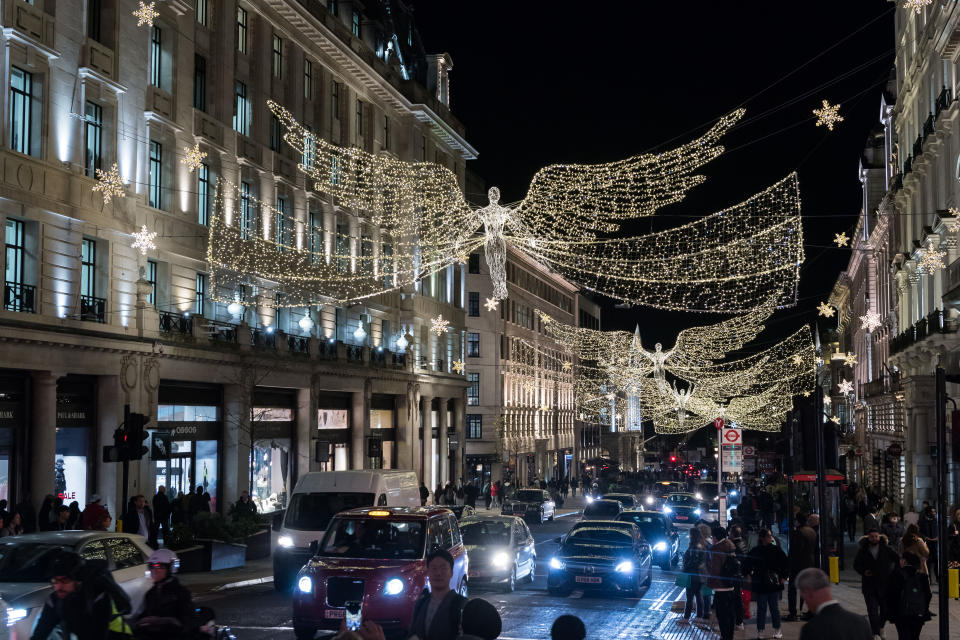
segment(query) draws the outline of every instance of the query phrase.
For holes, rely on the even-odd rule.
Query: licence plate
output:
[[[602,578],[598,577],[582,576],[575,576],[575,582],[580,583],[594,584],[598,584],[602,583]]]
[[[678,520],[688,520],[688,516],[682,516],[678,515],[675,519]]]
[[[339,619],[345,617],[345,609],[329,609],[325,611],[325,618],[330,619]]]

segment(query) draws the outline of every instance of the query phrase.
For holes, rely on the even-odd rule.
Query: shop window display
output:
[[[56,434],[56,443],[55,466],[54,470],[56,491],[66,504],[76,500],[81,506],[87,504],[86,486],[87,482],[87,455],[89,447],[88,430],[84,428],[58,428]]]
[[[210,508],[213,512],[217,511],[218,487],[218,460],[217,456],[218,444],[215,440],[196,441],[196,484],[204,487],[204,491],[210,495]]]
[[[290,438],[266,438],[254,440],[253,481],[254,485],[251,494],[252,498],[260,513],[268,513],[286,508],[287,494],[287,482],[289,475],[291,442]]]

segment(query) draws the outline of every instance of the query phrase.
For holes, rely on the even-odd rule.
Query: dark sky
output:
[[[708,181],[691,191],[687,199],[664,210],[642,230],[666,228],[744,200],[795,170],[799,172],[805,224],[806,262],[802,272],[799,308],[778,311],[766,340],[790,331],[816,318],[814,307],[828,295],[850,252],[830,247],[833,234],[854,227],[862,198],[856,169],[869,132],[879,121],[881,92],[892,69],[894,45],[894,5],[887,0],[823,0],[803,2],[737,1],[538,2],[527,0],[504,3],[440,0],[413,0],[419,29],[428,52],[449,52],[455,62],[451,77],[451,107],[467,128],[467,137],[480,153],[468,166],[503,192],[503,202],[521,200],[536,169],[555,162],[608,162],[648,151],[676,146],[701,134],[716,119],[740,105],[748,109],[745,119],[723,139],[728,152],[702,169]],[[641,308],[607,313],[603,328],[631,328],[639,321],[645,343],[660,339],[669,344],[677,326],[700,324],[718,319],[712,316],[655,312]],[[814,126],[813,110],[824,99],[840,104],[845,121],[832,132]]]

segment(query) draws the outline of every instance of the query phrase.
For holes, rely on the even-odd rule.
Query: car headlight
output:
[[[550,568],[556,570],[563,570],[565,565],[562,561],[555,557],[551,557],[549,563]]]
[[[664,541],[659,541],[653,547],[655,551],[666,551],[667,549],[667,543]]]
[[[286,548],[290,548],[294,546],[294,542],[292,537],[284,535],[278,538],[277,542],[280,547]]]
[[[731,490],[730,495],[732,496],[736,496],[737,494],[737,490]]]
[[[695,508],[697,509],[694,509],[693,513],[698,516],[701,515],[702,511],[700,508]]]
[[[398,578],[392,578],[387,580],[384,586],[384,593],[387,595],[397,595],[403,592],[405,585],[404,581]]]
[[[592,503],[594,500],[591,496],[587,496],[586,498],[586,502],[588,503]]]
[[[313,582],[311,578],[307,576],[304,576],[299,579],[297,584],[298,590],[302,593],[308,594],[312,592],[313,588]]]
[[[11,627],[28,616],[29,609],[21,608],[9,608],[7,611],[6,627]]]
[[[698,493],[695,494],[695,498],[698,500],[702,500],[702,494],[698,492]]]
[[[665,514],[669,514],[672,513],[672,509],[669,506],[665,505],[664,504],[663,511]]]
[[[616,565],[615,570],[620,573],[632,573],[634,570],[634,565],[632,561],[627,560],[623,561]]]
[[[654,502],[654,500],[652,496],[647,496],[645,499],[645,503],[648,505],[652,505]]]
[[[499,552],[492,557],[491,562],[495,567],[502,568],[506,568],[510,561],[509,555],[505,552]]]

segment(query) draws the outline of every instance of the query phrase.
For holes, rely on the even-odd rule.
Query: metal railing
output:
[[[101,323],[106,323],[106,299],[90,296],[80,295],[80,319],[84,321],[89,321]]]
[[[358,362],[362,360],[362,354],[363,348],[359,345],[347,345],[347,357],[348,361],[353,361]]]
[[[936,113],[938,117],[941,112],[949,107],[953,100],[951,88],[944,86],[937,98],[935,103]]]
[[[210,320],[207,320],[205,326],[208,332],[209,337],[211,341],[233,344],[238,343],[238,325],[234,324]]]
[[[957,332],[957,327],[946,321],[942,310],[936,309],[929,314],[901,333],[890,340],[890,351],[891,355],[902,351],[908,347],[925,339],[930,335],[952,333]]]
[[[193,327],[193,318],[179,313],[161,311],[158,313],[159,321],[159,331],[166,333],[176,333],[192,335]]]
[[[327,360],[337,360],[337,345],[336,341],[331,341],[328,339],[320,339],[318,345],[318,355],[320,359]]]
[[[258,348],[275,348],[276,344],[276,337],[274,332],[269,332],[263,329],[254,329],[251,333],[251,345]]]
[[[36,313],[35,302],[36,289],[34,286],[21,283],[5,281],[4,298],[4,309],[10,311],[32,313]]]
[[[934,127],[935,119],[934,114],[931,113],[925,121],[923,127],[923,138],[926,139],[926,137],[934,133]]]
[[[290,353],[301,354],[309,354],[309,338],[300,336],[288,335],[287,340]]]

